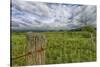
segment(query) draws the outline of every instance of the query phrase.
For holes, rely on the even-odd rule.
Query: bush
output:
[[[83,31],[92,32],[90,33],[95,33],[96,32],[96,28],[92,26],[86,26],[81,29]]]

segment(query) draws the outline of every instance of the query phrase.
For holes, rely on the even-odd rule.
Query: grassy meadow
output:
[[[39,32],[39,34],[42,34],[46,36],[47,40],[47,44],[45,46],[46,54],[46,58],[45,60],[46,64],[52,64],[65,63],[69,63],[84,62],[96,61],[96,31],[92,31],[89,29],[85,30],[77,31],[71,31],[55,32]],[[25,52],[25,51],[27,44],[26,32],[12,32],[11,41],[13,42],[11,43],[12,49],[11,47],[12,51],[12,58],[15,57],[19,56],[26,53]],[[25,57],[21,57],[23,58],[15,59],[16,60],[12,59],[12,64],[15,66],[26,65],[26,62]]]

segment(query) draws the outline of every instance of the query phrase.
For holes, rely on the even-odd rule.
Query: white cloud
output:
[[[23,30],[27,29],[30,30],[28,29],[33,30],[62,30],[60,29],[65,30],[72,29],[72,28],[81,26],[85,24],[86,23],[91,24],[89,25],[93,24],[96,24],[96,6],[90,5],[72,5],[68,4],[70,5],[66,4],[68,5],[62,4],[56,4],[52,3],[52,4],[40,2],[25,1],[17,0],[12,0],[12,5],[13,3],[12,8],[13,8],[12,13],[13,14],[12,17],[12,24],[14,25],[14,23],[19,25],[20,26],[15,28],[13,27],[15,26],[11,26],[14,28],[11,29],[15,30],[19,30],[19,29]]]

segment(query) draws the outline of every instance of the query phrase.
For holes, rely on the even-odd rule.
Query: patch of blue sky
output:
[[[13,17],[26,17],[26,18],[30,18],[31,21],[32,17],[36,18],[36,19],[42,19],[42,20],[45,20],[48,19],[49,17],[46,17],[38,14],[38,13],[34,12],[33,13],[29,13],[29,12],[21,11],[21,10],[18,10],[14,8],[14,10],[12,10],[12,15]],[[31,18],[30,17],[31,17]]]

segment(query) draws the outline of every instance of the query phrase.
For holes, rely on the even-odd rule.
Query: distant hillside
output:
[[[95,32],[96,31],[96,27],[92,26],[87,26],[83,27],[75,29],[69,30],[72,31],[82,31]]]

